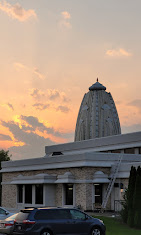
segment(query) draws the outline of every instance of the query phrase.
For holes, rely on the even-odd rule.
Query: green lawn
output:
[[[106,235],[141,235],[141,230],[133,229],[129,228],[127,225],[123,224],[120,222],[115,218],[103,217],[105,216],[101,217],[102,216],[98,217],[100,216],[95,216],[93,217],[98,218],[104,221],[104,223],[106,226]]]

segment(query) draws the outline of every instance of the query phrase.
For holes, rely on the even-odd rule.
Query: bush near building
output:
[[[141,228],[141,190],[141,170],[140,166],[139,166],[136,171],[136,168],[132,166],[130,172],[128,188],[125,193],[124,197],[123,210],[122,209],[121,214],[123,221],[123,222],[127,223],[130,227]]]

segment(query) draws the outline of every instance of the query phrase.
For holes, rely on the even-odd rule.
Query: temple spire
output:
[[[97,82],[90,87],[89,88],[90,91],[99,90],[106,90],[106,87],[102,85],[102,84],[98,82],[98,78],[97,77]]]

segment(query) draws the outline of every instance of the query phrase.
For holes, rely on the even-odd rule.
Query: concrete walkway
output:
[[[91,216],[97,217],[98,216],[111,217],[118,217],[121,216],[117,213],[113,212],[102,212],[104,213],[98,212],[85,212]]]

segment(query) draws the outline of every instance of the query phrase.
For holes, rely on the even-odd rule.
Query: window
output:
[[[30,204],[32,204],[32,185],[25,185],[25,203]]]
[[[35,205],[38,204],[42,205],[43,203],[43,184],[31,185],[33,184],[27,184],[25,185],[17,185],[17,203],[31,204]]]
[[[16,187],[18,187],[17,200],[18,203],[23,203],[23,185],[19,185]]]
[[[0,209],[0,214],[4,214],[5,216],[6,212],[6,211],[1,208]]]
[[[121,150],[111,150],[111,153],[121,153]]]
[[[35,204],[43,204],[43,185],[41,184],[37,184],[39,185],[35,185]]]
[[[47,209],[43,209],[38,211],[37,211],[35,215],[35,219],[46,220],[46,219],[51,220],[60,219],[58,220],[65,219],[71,219],[71,216],[69,210],[65,209],[51,209],[45,210]]]
[[[65,184],[65,204],[68,205],[73,205],[73,184]]]
[[[60,155],[63,155],[63,153],[61,152],[54,152],[53,151],[52,156]]]
[[[135,153],[134,148],[126,148],[128,149],[124,149],[124,153],[129,154],[134,154]]]
[[[141,147],[139,147],[139,154],[141,154]]]
[[[70,210],[71,216],[72,214],[72,219],[76,219],[85,220],[86,217],[85,214],[82,213],[82,212],[75,210],[71,209],[73,210]]]
[[[102,204],[102,184],[95,184],[95,203]]]

